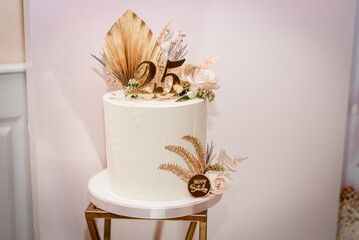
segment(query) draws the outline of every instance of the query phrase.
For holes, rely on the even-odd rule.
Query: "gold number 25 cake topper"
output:
[[[172,77],[172,84],[170,89],[168,93],[165,93],[164,89],[155,82],[151,92],[143,90],[154,81],[156,74],[156,66],[153,62],[149,61],[144,61],[139,64],[136,68],[134,74],[134,78],[142,83],[135,89],[128,94],[126,98],[131,98],[133,94],[139,94],[146,99],[150,99],[156,96],[160,98],[167,98],[172,96],[176,93],[176,89],[180,86],[180,79],[176,74],[172,73],[168,73],[167,69],[171,69],[179,67],[186,61],[183,59],[179,61],[173,61],[167,60],[167,64],[161,78],[160,83],[164,83],[167,77]],[[141,67],[145,67],[145,69],[141,71]],[[143,80],[141,79],[146,78]]]

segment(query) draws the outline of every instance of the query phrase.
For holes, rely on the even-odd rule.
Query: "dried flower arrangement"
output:
[[[185,101],[194,98],[208,99],[209,102],[214,100],[215,96],[213,90],[219,88],[215,74],[209,67],[219,58],[213,57],[197,65],[188,64],[184,65],[187,46],[184,42],[185,35],[180,31],[173,31],[169,29],[170,21],[163,29],[157,38],[155,38],[150,28],[145,24],[143,20],[130,10],[127,10],[113,25],[108,32],[102,45],[103,53],[103,62],[98,56],[91,55],[103,65],[107,68],[109,78],[106,80],[116,88],[123,90],[128,100],[140,96],[145,99],[159,98],[164,99],[177,98],[177,101]]]
[[[181,138],[192,143],[196,152],[197,158],[182,146],[176,146],[168,145],[164,148],[179,155],[185,162],[189,168],[189,171],[176,164],[166,163],[160,165],[157,169],[166,170],[172,172],[182,180],[187,183],[189,182],[191,178],[197,175],[204,175],[209,179],[211,188],[210,191],[211,194],[220,194],[227,190],[230,184],[230,176],[229,171],[235,172],[236,165],[246,159],[237,157],[233,158],[229,157],[224,150],[221,151],[219,157],[215,158],[213,151],[214,147],[213,143],[207,145],[205,152],[200,141],[197,137],[187,135]]]

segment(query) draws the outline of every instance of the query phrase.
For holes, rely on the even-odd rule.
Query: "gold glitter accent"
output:
[[[359,217],[358,219],[359,213],[359,193],[355,192],[355,190],[351,187],[341,188],[340,201],[339,209],[338,224],[339,222],[338,240],[345,240],[349,239],[354,240],[359,240]]]
[[[150,100],[154,98],[155,96],[155,94],[153,93],[143,93],[145,94],[140,94],[141,97],[146,100]]]

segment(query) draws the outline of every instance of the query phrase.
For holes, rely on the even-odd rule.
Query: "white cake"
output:
[[[172,163],[188,168],[182,158],[176,154],[165,149],[165,145],[177,145],[185,147],[194,154],[193,145],[181,138],[185,135],[192,135],[198,138],[205,148],[206,130],[206,101],[202,99],[193,99],[183,102],[175,102],[175,100],[164,100],[154,99],[150,100],[134,99],[127,101],[120,91],[105,94],[103,98],[105,122],[107,162],[109,174],[109,187],[112,192],[120,196],[132,199],[155,201],[165,201],[185,198],[190,196],[187,188],[187,184],[171,172],[158,169],[159,164]]]

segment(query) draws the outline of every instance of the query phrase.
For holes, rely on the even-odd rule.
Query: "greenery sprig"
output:
[[[128,82],[128,85],[125,90],[126,95],[134,89],[138,87],[139,83],[136,79],[132,78],[134,79],[130,79]],[[132,98],[136,98],[134,99],[138,98],[138,94],[134,94],[133,96],[132,94]]]

